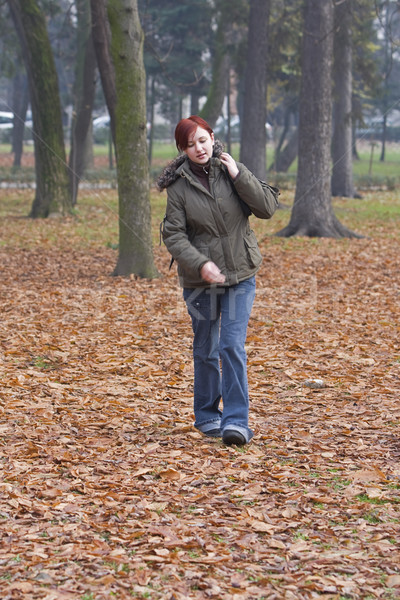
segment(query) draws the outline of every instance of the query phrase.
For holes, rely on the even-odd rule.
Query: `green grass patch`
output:
[[[362,140],[357,142],[358,158],[353,160],[353,171],[356,188],[362,189],[369,189],[373,188],[394,189],[400,185],[400,144],[392,143],[386,144],[385,161],[380,161],[381,143]],[[151,181],[155,181],[162,168],[178,154],[174,141],[172,139],[168,142],[154,141],[150,171]],[[296,182],[297,160],[294,160],[287,173],[270,173],[267,180],[283,189],[293,189]],[[2,166],[0,170],[0,180],[17,181],[34,181],[34,168],[26,167],[17,170]],[[107,161],[102,161],[103,167],[89,170],[85,175],[83,179],[90,182],[101,180],[115,180],[115,168],[107,169]],[[93,144],[93,156],[105,159],[109,157],[109,144]],[[269,142],[266,149],[266,163],[268,167],[273,161],[275,151],[273,143]],[[231,155],[239,161],[240,149],[239,142],[231,145]],[[11,156],[11,144],[0,144],[0,154]],[[33,155],[34,149],[33,144],[24,144],[24,155]],[[115,160],[113,156],[113,166],[115,167]]]
[[[386,504],[391,501],[387,500],[378,498],[372,498],[370,497],[366,494],[360,494],[355,497],[361,502],[377,505],[382,505]]]
[[[58,248],[77,247],[81,248],[106,247],[117,251],[119,238],[118,198],[117,189],[85,189],[81,190],[76,207],[71,215],[57,219],[41,219],[33,220],[28,217],[34,197],[34,190],[28,189],[3,189],[0,207],[0,246],[24,247],[49,246],[55,243]],[[400,218],[400,189],[393,192],[369,192],[360,199],[346,199],[338,198],[333,200],[334,211],[340,221],[352,230],[366,237],[397,237]],[[261,244],[268,239],[269,247],[274,246],[291,251],[308,247],[317,247],[321,244],[333,245],[337,248],[348,246],[350,240],[324,240],[316,238],[281,238],[274,235],[289,222],[294,195],[293,191],[283,191],[281,196],[286,208],[277,211],[271,220],[262,220],[251,217],[251,224]],[[165,213],[167,196],[165,191],[161,193],[152,187],[150,196],[152,215],[152,229],[153,243],[156,247],[159,243],[159,227]]]
[[[381,522],[381,520],[374,511],[363,515],[364,520],[371,524],[376,524],[380,522]]]

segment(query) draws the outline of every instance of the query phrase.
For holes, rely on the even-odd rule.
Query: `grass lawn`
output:
[[[63,230],[67,240],[72,233],[76,244],[76,235],[82,248],[100,244],[115,249],[118,244],[118,199],[116,189],[81,190],[74,214],[64,220]],[[333,199],[334,210],[340,221],[349,228],[364,236],[379,235],[379,231],[384,228],[387,235],[398,235],[400,207],[400,191],[366,191],[361,198],[347,199],[337,198]],[[13,245],[21,247],[27,244],[35,244],[44,237],[51,243],[56,242],[60,232],[53,225],[53,220],[40,220],[34,221],[27,219],[33,199],[33,190],[9,190],[3,194],[0,206],[0,219],[5,221],[9,218],[15,220],[15,226],[8,229],[9,239],[0,234],[0,245]],[[281,200],[286,209],[278,210],[271,220],[252,219],[252,225],[259,237],[272,236],[288,223],[294,196],[294,190],[282,190]],[[166,206],[166,192],[160,193],[152,187],[151,198],[153,233],[153,244],[159,245],[159,225],[164,215]]]
[[[379,143],[363,140],[358,142],[357,147],[359,156],[359,160],[354,160],[353,165],[355,178],[364,178],[368,176],[386,178],[400,178],[400,143],[388,143],[386,149],[385,158],[384,162],[380,162],[381,144]],[[152,170],[155,172],[171,160],[178,154],[175,145],[171,139],[171,142],[155,142],[153,147]],[[4,166],[4,157],[11,158],[11,146],[8,144],[0,144],[0,175],[5,175],[7,171]],[[95,158],[103,159],[105,165],[108,164],[109,147],[106,145],[95,144],[93,148]],[[24,148],[24,156],[33,158],[33,144],[26,144]],[[240,148],[238,143],[234,143],[231,150],[234,159],[239,160],[239,156]],[[270,143],[267,147],[267,163],[269,164],[272,160],[274,151],[273,147]],[[289,170],[289,174],[295,175],[297,167],[297,161],[294,161]],[[11,161],[7,160],[7,168]]]

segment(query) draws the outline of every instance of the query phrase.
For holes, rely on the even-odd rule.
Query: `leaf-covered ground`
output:
[[[2,599],[90,600],[144,598],[169,600],[354,599],[400,599],[400,378],[399,327],[400,281],[399,198],[386,192],[359,202],[364,218],[344,200],[336,206],[341,216],[367,236],[359,240],[286,240],[270,236],[289,215],[282,210],[271,223],[255,222],[264,258],[247,343],[253,441],[246,448],[226,447],[219,441],[205,438],[193,429],[191,339],[189,322],[165,247],[155,247],[155,258],[161,277],[153,281],[110,277],[115,264],[115,211],[102,204],[83,202],[74,218],[32,221],[23,217],[29,209],[29,197],[17,191],[1,214],[0,277],[0,403],[0,492],[0,595]]]

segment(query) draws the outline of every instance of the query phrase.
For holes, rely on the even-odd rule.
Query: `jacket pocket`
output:
[[[261,264],[262,258],[258,245],[256,237],[252,230],[244,239],[244,243],[245,247],[248,264],[253,268],[257,268]]]

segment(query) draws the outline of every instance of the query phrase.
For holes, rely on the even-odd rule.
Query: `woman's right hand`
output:
[[[223,275],[217,265],[211,261],[209,261],[204,264],[200,270],[200,274],[203,279],[207,282],[212,284],[223,283],[225,282],[225,275]]]
[[[220,160],[227,168],[230,175],[233,180],[235,180],[235,179],[239,173],[239,170],[235,161],[231,155],[227,153],[223,152],[220,156]]]

